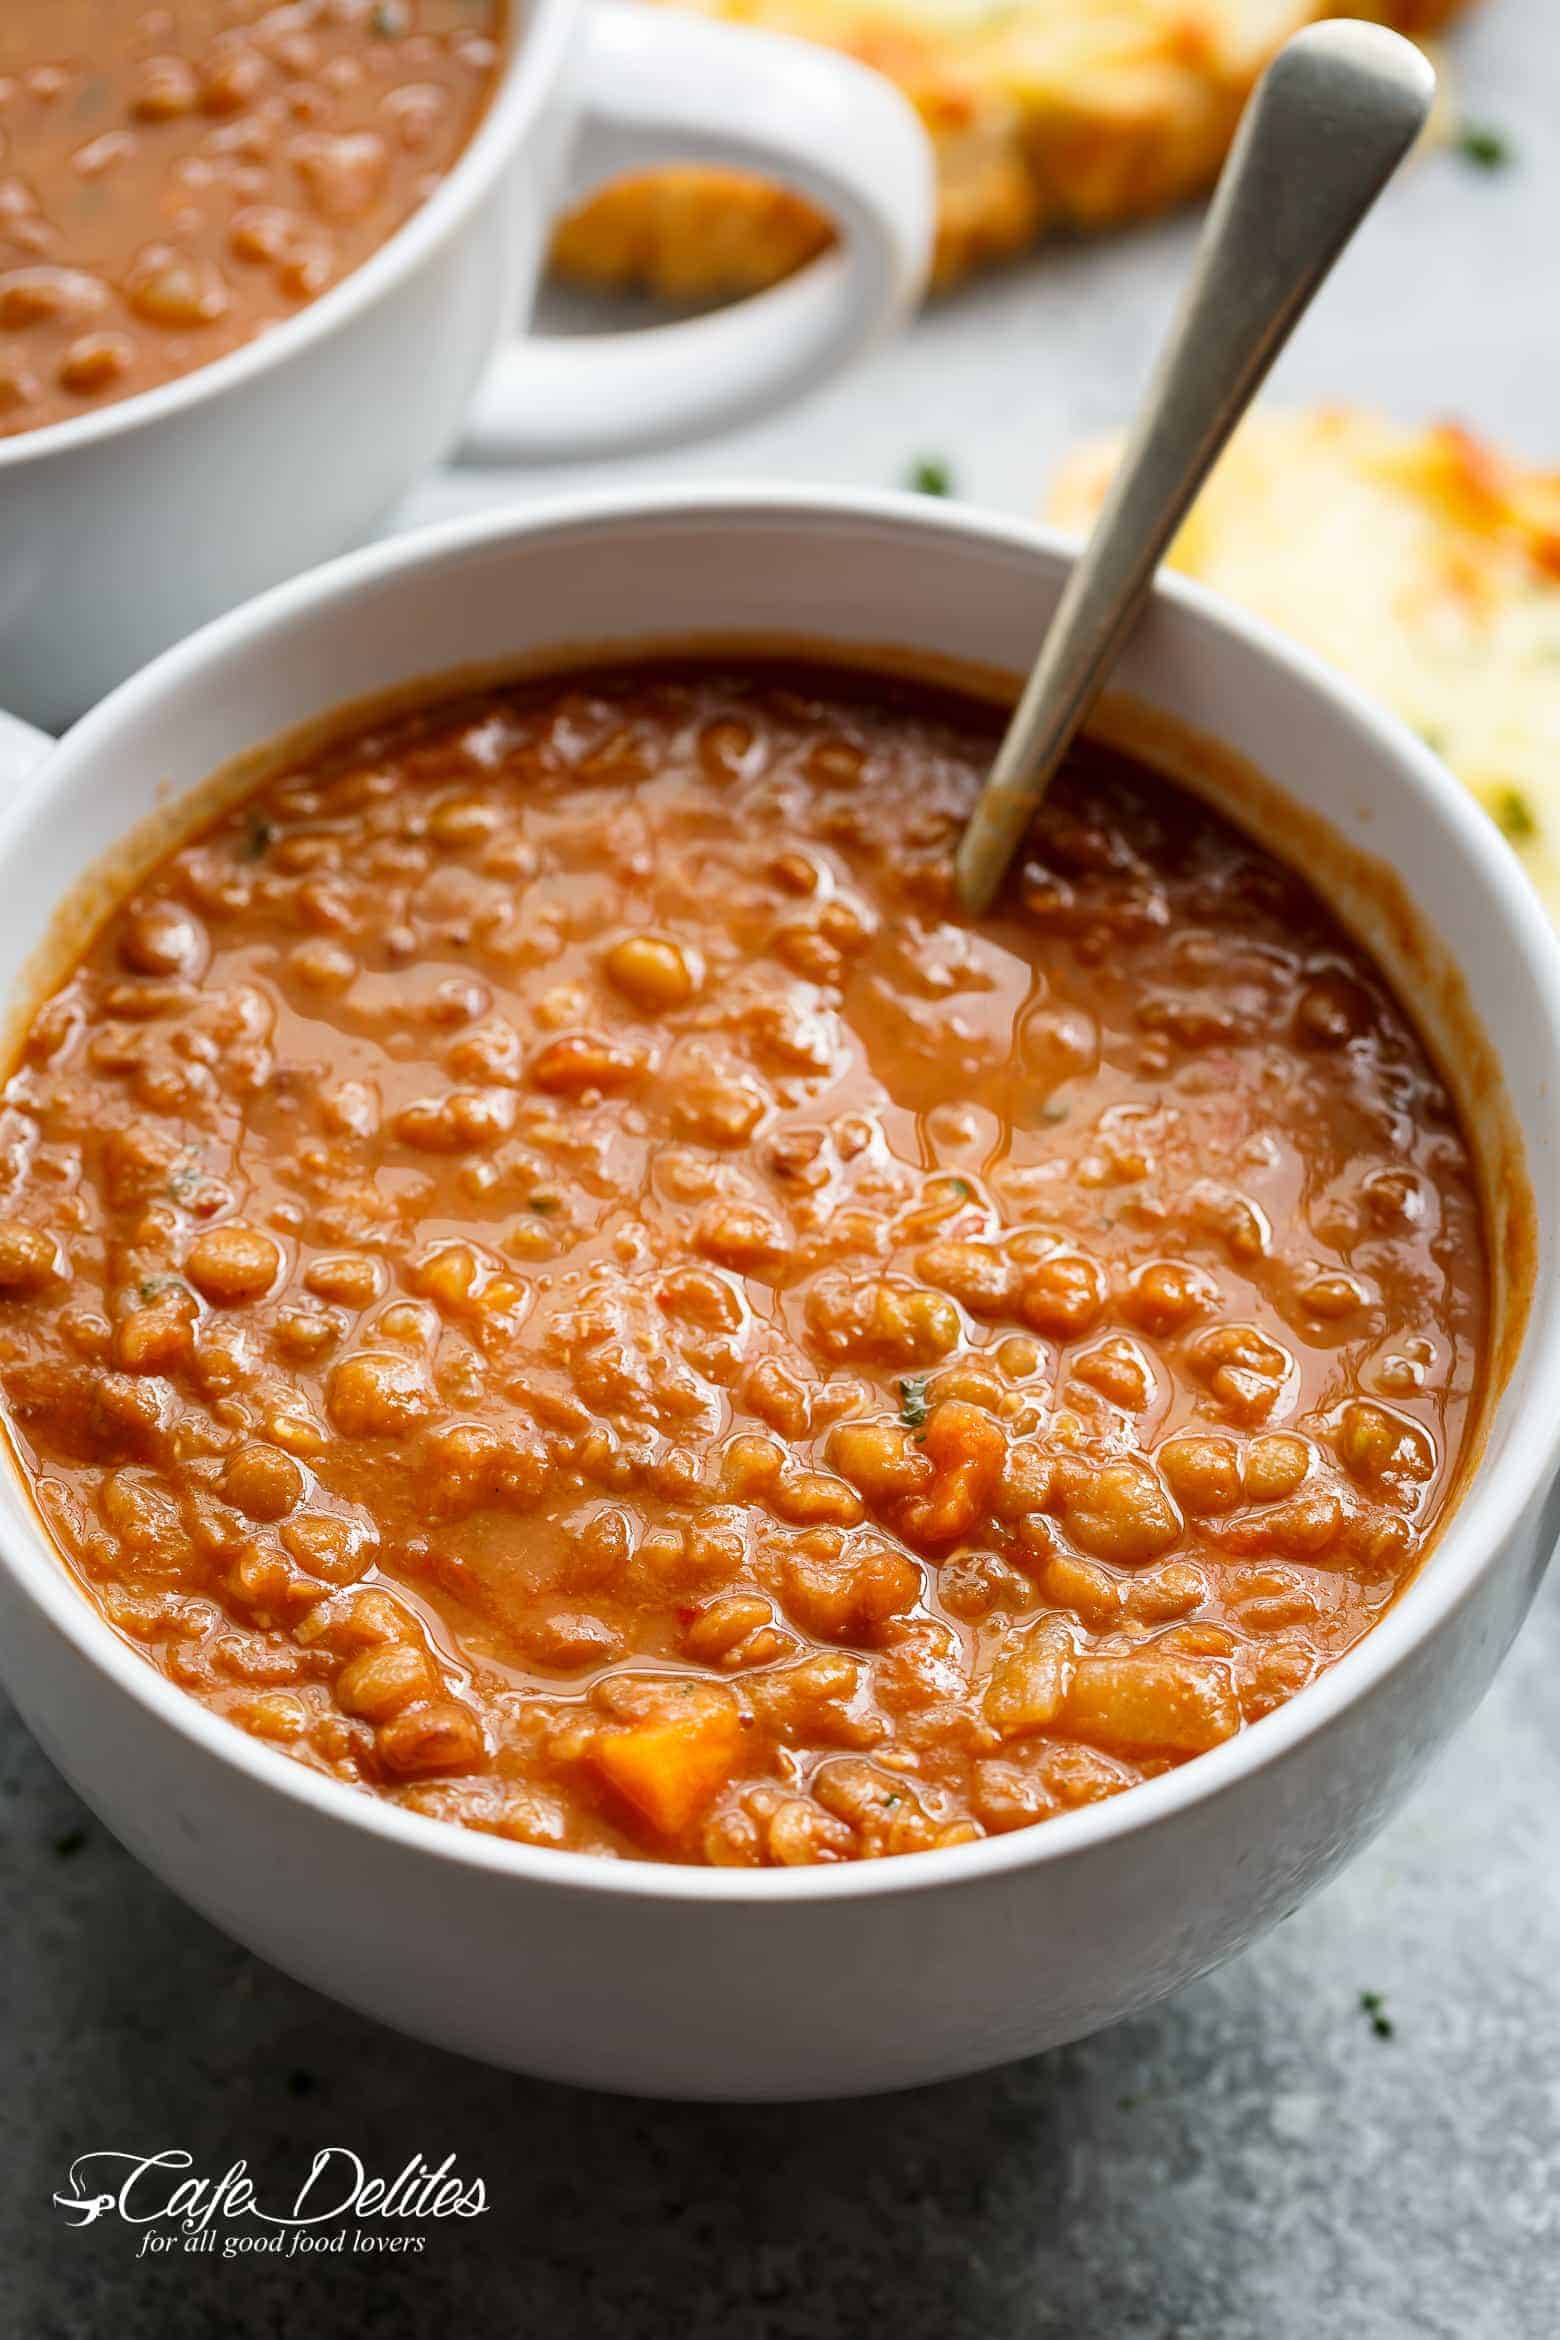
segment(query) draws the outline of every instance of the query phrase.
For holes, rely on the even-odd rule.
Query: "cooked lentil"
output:
[[[465,146],[492,92],[504,22],[504,0],[162,0],[6,0],[0,11],[0,436],[33,430],[150,388],[211,362],[294,313],[371,256],[431,192]]]

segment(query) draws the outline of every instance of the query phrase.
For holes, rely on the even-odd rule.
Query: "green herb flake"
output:
[[[257,813],[251,812],[248,816],[240,850],[243,860],[256,861],[263,857],[274,840],[276,832],[273,824]]]
[[[1465,161],[1487,173],[1506,169],[1514,159],[1511,144],[1504,134],[1487,124],[1470,124],[1462,126],[1457,139],[1457,150]]]
[[[925,1376],[912,1376],[899,1381],[900,1405],[900,1417],[906,1427],[919,1434],[924,1429],[930,1410]]]
[[[1395,2026],[1385,2011],[1385,2003],[1382,1994],[1369,1990],[1360,1992],[1359,2003],[1360,2011],[1367,2017],[1374,2035],[1383,2040],[1393,2037]]]
[[[1038,1113],[1038,1119],[1041,1124],[1051,1126],[1059,1125],[1069,1120],[1070,1110],[1067,1104],[1059,1101],[1049,1100],[1040,1106]]]
[[[955,493],[951,466],[943,459],[935,457],[922,457],[915,460],[909,468],[906,484],[915,492],[932,497],[949,498]]]
[[[77,120],[86,121],[100,118],[115,98],[114,82],[108,74],[94,74],[85,80],[73,103],[73,115]]]
[[[55,1857],[62,1859],[72,1858],[83,1850],[88,1840],[86,1828],[78,1825],[63,1831],[53,1839],[52,1850]]]
[[[136,1286],[136,1297],[139,1304],[146,1305],[163,1295],[178,1288],[179,1279],[169,1276],[142,1279]]]
[[[546,1216],[555,1214],[559,1207],[558,1198],[543,1192],[537,1192],[527,1196],[527,1208],[540,1215]]]
[[[169,1198],[178,1201],[184,1200],[196,1185],[201,1173],[200,1156],[197,1148],[189,1147],[182,1151],[170,1174],[165,1191]]]
[[[955,1176],[948,1181],[957,1200],[962,1203],[972,1202],[975,1198],[974,1187],[966,1178]]]
[[[1489,801],[1489,810],[1497,825],[1508,840],[1515,844],[1529,843],[1537,834],[1538,824],[1530,799],[1522,790],[1515,786],[1507,786],[1496,791]]]

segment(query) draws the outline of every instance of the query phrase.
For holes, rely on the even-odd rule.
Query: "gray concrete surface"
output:
[[[294,1986],[185,1912],[90,1821],[11,1717],[0,1723],[0,1903],[5,1948],[0,2060],[0,2333],[4,2340],[269,2340],[280,2334],[397,2340],[863,2340],[1545,2340],[1560,2331],[1560,1870],[1560,1580],[1554,1582],[1483,1710],[1391,1828],[1348,1874],[1248,1955],[1151,2014],[1076,2048],[965,2083],[855,2106],[722,2112],[619,2102],[517,2081],[406,2043]],[[1406,414],[1456,413],[1537,453],[1560,458],[1560,23],[1552,0],[1492,0],[1458,44],[1464,106],[1511,138],[1513,166],[1485,177],[1448,154],[1422,162],[1394,196],[1283,368],[1289,394],[1365,397]],[[802,413],[644,475],[754,473],[893,484],[916,454],[945,455],[967,494],[1026,510],[1071,435],[1113,422],[1137,388],[1184,259],[1189,229],[1175,222],[1097,249],[1058,250],[937,309],[908,340]],[[140,2236],[110,2216],[78,2231],[50,2202],[77,2153],[182,2147],[202,2171],[245,2157],[266,2199],[292,2192],[319,2146],[347,2144],[375,2171],[454,2150],[491,2198],[486,2217],[427,2229],[421,2255],[400,2261],[137,2259]],[[599,474],[444,476],[411,500],[408,523]],[[1379,1993],[1389,2037],[1359,2003]]]
[[[499,2340],[1156,2340],[1548,2340],[1560,2327],[1555,2205],[1560,2184],[1560,1876],[1555,1859],[1559,1770],[1560,1578],[1554,1579],[1488,1702],[1396,1823],[1349,1872],[1261,1945],[1156,2011],[1089,2042],[988,2075],[891,2099],[823,2107],[712,2109],[619,2101],[516,2080],[399,2040],[283,1979],[188,1914],[91,1823],[14,1723],[0,1777],[7,2005],[0,2196],[0,2319],[8,2340],[292,2340]],[[396,2263],[136,2259],[140,2236],[108,2216],[78,2231],[50,2203],[78,2152],[183,2147],[204,2172],[245,2156],[267,2200],[291,2195],[319,2147],[346,2143],[375,2171],[453,2150],[493,2203],[483,2219],[426,2228],[422,2254]],[[1378,1993],[1392,2034],[1380,2037],[1359,2000]]]

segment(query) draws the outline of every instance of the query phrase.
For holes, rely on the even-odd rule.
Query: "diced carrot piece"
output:
[[[1006,1441],[1000,1428],[979,1408],[958,1400],[944,1400],[933,1406],[924,1433],[923,1448],[936,1473],[927,1492],[909,1497],[902,1509],[900,1524],[907,1539],[922,1546],[949,1543],[973,1534],[987,1514],[1006,1456]]]
[[[615,1790],[660,1834],[679,1835],[713,1798],[736,1764],[741,1749],[742,1727],[735,1704],[702,1704],[685,1715],[665,1716],[600,1736],[592,1749],[593,1763]]]

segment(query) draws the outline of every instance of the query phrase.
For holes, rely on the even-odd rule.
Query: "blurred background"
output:
[[[997,509],[1034,513],[1054,471],[1073,443],[1122,423],[1135,404],[1187,271],[1197,219],[1181,211],[1164,220],[1083,238],[1059,236],[934,298],[912,330],[819,397],[763,426],[694,448],[624,464],[555,467],[539,473],[447,472],[417,490],[399,516],[408,526],[508,500],[638,479],[765,477],[871,486],[905,485],[915,462],[943,460],[960,495]],[[1560,253],[1560,24],[1553,0],[1483,0],[1435,46],[1447,80],[1440,139],[1412,161],[1389,191],[1277,369],[1266,398],[1284,404],[1332,401],[1383,408],[1409,423],[1454,417],[1534,462],[1560,464],[1555,286]],[[539,320],[545,331],[585,331],[650,324],[666,312],[648,299],[615,300],[555,286]]]

